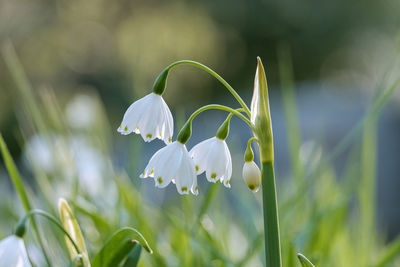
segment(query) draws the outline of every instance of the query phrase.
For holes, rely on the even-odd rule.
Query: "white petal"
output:
[[[232,173],[232,160],[230,152],[228,147],[226,143],[227,142],[224,142],[225,152],[226,155],[228,160],[226,168],[225,173],[221,178],[221,182],[223,183],[225,187],[230,188],[230,181]]]
[[[211,147],[214,142],[216,142],[216,137],[215,137],[204,140],[192,148],[189,153],[191,157],[192,157],[195,164],[196,172],[198,174],[200,174],[204,172],[207,166],[207,157]]]
[[[151,95],[153,94],[149,94],[144,97],[136,101],[132,104],[129,107],[125,113],[121,124],[119,128],[118,127],[118,132],[125,135],[130,133],[133,132],[138,132],[137,128],[140,120],[142,116],[150,106],[149,103],[151,100]]]
[[[118,128],[118,132],[125,135],[134,132],[137,134],[141,134],[143,139],[148,143],[156,138],[162,139],[167,144],[171,143],[173,134],[173,117],[167,105],[161,96],[153,93],[150,93],[132,104],[125,113],[121,126]]]
[[[164,110],[165,121],[164,124],[164,131],[162,132],[161,139],[163,139],[166,144],[171,143],[173,134],[174,128],[173,118],[171,112],[169,108],[163,99],[162,99]]]
[[[0,243],[0,266],[4,267],[8,266],[25,267],[31,267],[23,240],[19,237],[13,235],[3,239]]]
[[[198,195],[198,187],[197,180],[197,176],[195,176],[192,187],[191,186],[191,190],[192,194],[197,195]]]
[[[160,159],[154,169],[154,175],[155,183],[157,187],[162,188],[166,187],[176,175],[177,172],[181,164],[183,152],[179,147],[175,146],[173,150],[171,149],[169,154],[165,153]]]
[[[195,183],[196,185],[197,183],[197,178],[195,170],[195,167],[192,159],[184,146],[182,146],[183,151],[182,155],[182,159],[180,167],[177,172],[175,178],[176,185],[177,189],[180,194],[189,194],[189,190],[191,190]],[[192,191],[197,192],[196,188],[195,187]]]
[[[147,109],[146,113],[144,113],[140,121],[139,122],[139,127],[140,133],[143,139],[147,142],[149,142],[153,140],[158,137],[159,133],[157,130],[162,122],[163,113],[162,112],[162,104],[161,100],[162,100],[160,96],[156,96],[157,98],[153,97],[150,103],[151,107]]]
[[[145,169],[140,176],[140,178],[154,177],[154,168],[157,164],[159,159],[161,158],[160,155],[161,154],[165,153],[165,151],[167,148],[168,147],[164,147],[156,152],[150,159]]]
[[[211,182],[215,182],[221,178],[225,173],[227,164],[228,164],[228,160],[227,156],[225,152],[224,143],[224,141],[217,139],[217,141],[213,143],[209,151],[207,158],[206,174],[207,180]]]

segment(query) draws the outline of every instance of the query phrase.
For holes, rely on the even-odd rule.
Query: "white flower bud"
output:
[[[252,189],[253,193],[258,191],[261,184],[261,172],[260,170],[254,161],[247,161],[244,163],[242,175],[245,182],[251,191]]]

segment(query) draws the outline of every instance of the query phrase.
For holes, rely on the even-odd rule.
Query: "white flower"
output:
[[[219,179],[226,187],[230,188],[230,181],[232,173],[232,161],[229,149],[225,141],[215,137],[203,141],[192,148],[189,153],[194,161],[197,174],[202,174],[205,170],[206,174],[207,180],[211,182],[215,182]]]
[[[146,142],[150,142],[156,138],[163,140],[166,144],[170,143],[173,135],[173,117],[167,105],[163,99],[162,96],[154,93],[150,93],[144,97],[134,102],[125,113],[121,124],[117,131],[125,135],[134,132],[141,135]]]
[[[252,189],[253,193],[258,191],[261,184],[261,174],[260,170],[254,161],[249,161],[244,163],[242,175],[245,182],[251,191]]]
[[[171,181],[176,184],[177,189],[180,194],[188,194],[190,189],[194,195],[198,195],[197,180],[194,163],[187,150],[185,145],[177,141],[176,141],[159,150],[153,155],[145,169],[141,175],[140,178],[152,177],[154,178],[156,187],[163,188],[167,186]]]
[[[31,267],[31,266],[23,240],[23,239],[15,235],[11,235],[0,242],[0,266],[3,267]]]

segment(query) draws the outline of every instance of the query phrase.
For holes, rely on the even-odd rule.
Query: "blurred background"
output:
[[[88,215],[86,204],[107,218],[114,218],[103,232],[110,233],[125,222],[141,230],[146,220],[151,220],[155,227],[144,230],[163,252],[155,258],[169,266],[187,266],[194,259],[194,266],[201,266],[196,256],[181,257],[168,234],[154,234],[158,226],[154,219],[165,216],[131,212],[137,197],[155,213],[161,204],[179,218],[188,214],[210,190],[203,176],[199,177],[201,196],[179,206],[181,200],[172,185],[165,190],[155,189],[152,181],[137,179],[151,155],[164,144],[157,141],[145,145],[138,135],[121,136],[116,131],[128,106],[134,101],[150,92],[154,80],[164,67],[177,60],[192,59],[211,67],[233,86],[250,105],[257,55],[263,60],[269,85],[274,136],[279,200],[282,205],[282,238],[290,240],[284,246],[284,254],[306,251],[320,266],[368,266],[358,261],[362,254],[366,261],[378,261],[386,246],[397,237],[400,230],[399,200],[400,94],[397,89],[385,94],[395,84],[400,72],[398,57],[400,46],[400,2],[395,0],[381,1],[305,1],[235,0],[191,1],[19,0],[0,0],[0,44],[3,50],[0,65],[0,130],[11,152],[40,207],[54,208],[58,197],[63,196],[71,200],[77,209],[88,216],[81,219],[89,227],[85,230],[90,240],[98,240],[101,230],[94,230],[95,220]],[[246,142],[251,133],[239,120],[233,119],[229,140],[234,163],[232,190],[219,189],[218,204],[209,208],[210,214],[201,220],[203,229],[222,233],[225,244],[214,245],[237,259],[227,264],[227,259],[217,253],[205,252],[216,266],[239,266],[241,256],[249,266],[262,266],[262,245],[257,234],[262,230],[261,193],[252,194],[242,181],[241,170]],[[226,89],[207,73],[190,66],[179,66],[172,70],[164,97],[175,118],[175,135],[191,112],[204,104],[219,103],[238,107]],[[10,232],[22,210],[12,210],[15,197],[6,170],[0,170],[1,198],[6,200],[1,204],[0,235],[5,236]],[[337,234],[337,243],[344,249],[347,240],[361,239],[360,254],[343,256],[343,262],[337,259],[340,250],[320,244],[335,243],[324,234],[333,228],[322,223],[322,215],[337,205],[341,206],[339,218],[326,220],[344,226]],[[227,114],[212,111],[198,116],[188,148],[213,135]],[[241,253],[242,247],[228,244],[247,239],[250,254]],[[357,220],[370,221],[361,233],[351,236],[357,227]],[[104,210],[118,206],[124,204],[127,211],[110,215]],[[129,188],[138,195],[121,201],[122,189]],[[364,237],[371,228],[377,230],[376,236]],[[369,238],[381,245],[364,245]],[[226,227],[223,215],[234,222]],[[195,242],[189,233],[183,240]],[[152,255],[142,264],[150,264]],[[118,179],[130,185],[124,187]]]

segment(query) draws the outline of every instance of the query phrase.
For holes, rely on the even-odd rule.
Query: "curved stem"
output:
[[[227,82],[218,74],[210,68],[198,62],[190,60],[181,60],[173,63],[169,65],[166,69],[170,69],[174,67],[174,66],[186,64],[195,66],[207,72],[213,76],[225,86],[236,99],[243,108],[245,113],[249,116],[250,116],[250,111],[244,101],[228,82]]]
[[[247,145],[249,147],[252,141],[257,141],[258,143],[258,139],[255,137],[253,137],[249,139]]]
[[[252,127],[252,125],[249,119],[247,118],[241,113],[239,111],[223,105],[215,104],[211,104],[202,107],[198,109],[194,112],[192,114],[187,121],[187,123],[191,123],[195,117],[205,110],[213,109],[217,109],[226,111],[231,113],[239,117],[251,127]]]
[[[55,217],[51,215],[44,211],[38,209],[34,209],[30,211],[21,219],[21,223],[18,225],[23,224],[25,224],[27,219],[32,216],[35,215],[40,215],[44,217],[56,225],[67,237],[71,242],[73,245],[75,249],[78,254],[81,254],[81,252],[78,246],[71,236],[58,221]]]

